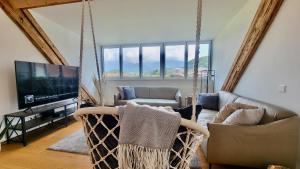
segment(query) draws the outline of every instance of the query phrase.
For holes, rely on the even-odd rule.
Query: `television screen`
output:
[[[17,86],[18,104],[19,109],[28,108],[57,101],[78,97],[79,77],[79,68],[77,67],[58,65],[47,64],[27,62],[19,61],[15,61],[16,82]]]

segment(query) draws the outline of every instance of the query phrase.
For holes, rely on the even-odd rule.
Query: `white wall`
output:
[[[216,71],[216,88],[218,91],[221,87],[229,71],[235,57],[240,47],[252,21],[258,7],[260,0],[249,0],[244,6],[216,37],[213,41],[213,67]]]
[[[41,54],[32,44],[23,33],[11,20],[4,12],[1,8],[0,10],[0,60],[1,58],[0,65],[0,91],[1,95],[0,100],[0,120],[2,119],[4,114],[10,113],[14,112],[18,110],[16,88],[15,75],[14,60],[26,61],[30,61],[44,63],[48,63]]]
[[[195,40],[196,16],[197,0],[110,0],[97,0],[92,3],[94,14],[94,23],[96,30],[97,42],[102,45],[115,44],[164,42],[169,41],[178,41]],[[208,40],[213,39],[217,32],[237,13],[247,0],[203,0],[203,15],[202,38]],[[74,32],[79,33],[80,24],[81,4],[79,3],[70,4],[31,9]]]
[[[31,13],[48,36],[55,45],[60,52],[70,65],[75,66],[79,66],[80,44],[80,35],[73,32],[69,30],[41,15],[33,10],[31,10]],[[84,45],[83,72],[82,81],[92,95],[97,99],[96,90],[93,84],[92,78],[96,72],[96,63],[93,49],[93,45],[89,39],[92,37],[91,32],[86,30],[84,34],[85,38]],[[86,26],[88,26],[88,22]],[[80,27],[77,28],[80,29]]]
[[[300,24],[299,20],[300,16],[300,0],[285,0],[278,14],[262,42],[257,51],[254,57],[240,81],[235,91],[238,94],[278,105],[289,109],[299,114],[300,116],[300,98],[299,100],[300,92],[300,40]],[[277,90],[281,84],[287,85],[287,93],[281,93]],[[297,167],[300,168],[300,156],[299,155]],[[300,146],[299,147],[299,154],[300,154]]]

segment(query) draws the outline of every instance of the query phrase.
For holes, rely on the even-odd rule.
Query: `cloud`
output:
[[[128,62],[136,64],[139,63],[139,48],[137,47],[132,47],[128,48],[123,48],[123,62]]]
[[[119,48],[112,48],[110,49],[104,49],[104,60],[107,61],[118,61],[119,59]]]
[[[142,51],[143,57],[143,61],[146,62],[159,62],[160,60],[160,47],[143,47]]]

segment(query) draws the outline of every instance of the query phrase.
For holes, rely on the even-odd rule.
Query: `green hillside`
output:
[[[206,57],[200,57],[199,60],[199,67],[206,67],[207,69],[208,65],[208,56],[204,56]],[[194,67],[194,59],[193,59],[189,61],[188,64],[188,68],[191,69]]]

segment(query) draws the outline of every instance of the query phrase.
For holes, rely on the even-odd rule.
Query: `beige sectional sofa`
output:
[[[209,139],[204,141],[201,147],[210,165],[229,165],[259,168],[266,168],[267,165],[272,164],[279,164],[288,167],[292,169],[295,168],[297,156],[299,132],[299,117],[294,113],[282,108],[273,105],[238,96],[239,95],[221,91],[219,94],[219,108],[228,103],[236,102],[265,108],[266,111],[259,125],[253,126],[245,126],[229,125],[210,123],[219,111],[203,109],[198,118],[198,123],[204,126],[208,126],[211,135]]]
[[[136,98],[130,101],[134,101],[139,104],[145,104],[153,106],[170,106],[173,108],[180,108],[181,106],[182,98],[180,90],[178,88],[168,87],[134,87],[135,93]],[[123,105],[127,103],[128,100],[121,100],[121,96],[120,93],[118,93],[114,95],[114,104],[115,106],[119,105]]]

